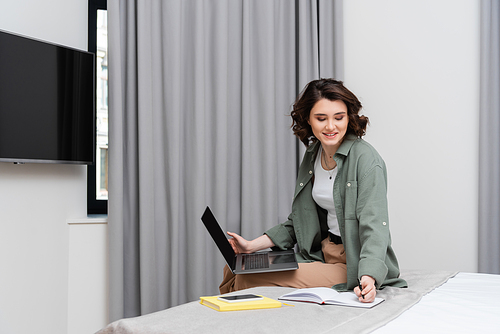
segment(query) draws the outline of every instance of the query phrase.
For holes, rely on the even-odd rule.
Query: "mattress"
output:
[[[379,334],[394,333],[500,333],[500,302],[500,276],[480,274],[433,271],[406,271],[401,275],[409,284],[409,288],[386,288],[378,292],[377,296],[385,298],[384,302],[370,309],[366,309],[331,305],[320,305],[308,303],[289,302],[281,308],[273,309],[218,312],[195,301],[150,314],[116,321],[103,328],[97,334],[127,334],[206,333],[373,333]],[[259,287],[248,289],[242,292],[262,295],[274,299],[295,289],[279,287]]]

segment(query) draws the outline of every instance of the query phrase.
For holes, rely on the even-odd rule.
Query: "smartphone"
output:
[[[251,301],[262,300],[263,298],[262,296],[251,294],[245,294],[243,295],[221,296],[217,298],[219,300],[232,303],[235,302],[246,302]]]

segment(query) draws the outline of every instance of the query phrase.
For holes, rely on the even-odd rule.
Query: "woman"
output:
[[[372,302],[376,295],[376,290],[385,286],[406,287],[407,283],[399,277],[398,263],[391,246],[386,192],[387,188],[387,177],[385,163],[374,148],[361,138],[365,133],[369,118],[357,115],[362,107],[357,97],[344,86],[342,82],[331,79],[323,79],[310,82],[294,104],[292,114],[294,134],[306,145],[307,149],[299,169],[291,213],[286,222],[272,228],[256,239],[249,241],[235,233],[227,232],[231,237],[230,242],[236,253],[252,253],[269,247],[279,250],[290,249],[298,245],[299,270],[293,271],[258,274],[235,275],[226,267],[220,289],[221,293],[257,286],[282,286],[300,288],[323,286],[332,287],[339,291],[353,290],[362,302]]]

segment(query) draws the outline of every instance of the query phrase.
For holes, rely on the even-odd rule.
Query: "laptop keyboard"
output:
[[[243,261],[242,266],[245,270],[252,269],[269,268],[269,264],[268,255],[267,253],[260,254],[259,253],[255,254],[247,254],[243,256]]]

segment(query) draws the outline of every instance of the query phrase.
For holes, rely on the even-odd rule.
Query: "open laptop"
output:
[[[236,254],[233,249],[226,236],[209,207],[207,207],[201,219],[208,231],[224,257],[229,267],[234,274],[256,273],[291,270],[299,269],[294,250],[278,251],[265,251],[248,254]]]

